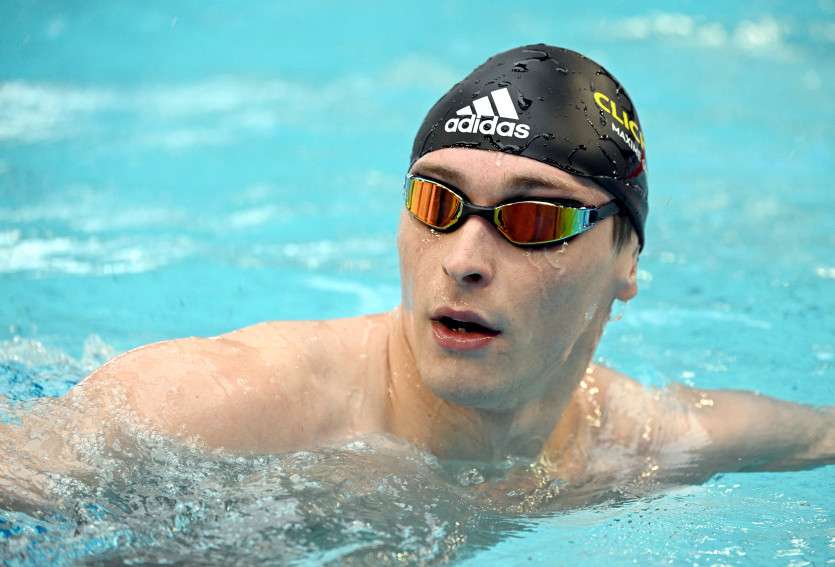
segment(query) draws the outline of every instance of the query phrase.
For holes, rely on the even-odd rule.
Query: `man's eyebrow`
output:
[[[512,176],[508,181],[508,185],[513,189],[524,191],[536,189],[552,189],[573,194],[577,192],[578,188],[560,179],[551,178],[534,174],[521,174]]]
[[[433,164],[421,164],[412,170],[411,174],[424,175],[436,178],[440,181],[445,181],[458,186],[462,185],[464,181],[464,176],[456,170],[439,164]]]

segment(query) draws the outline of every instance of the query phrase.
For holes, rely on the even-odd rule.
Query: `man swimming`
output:
[[[137,348],[110,361],[74,388],[62,402],[87,408],[72,429],[109,433],[117,408],[127,408],[149,428],[208,447],[240,452],[284,452],[372,433],[390,433],[444,458],[497,461],[511,454],[537,460],[552,477],[579,484],[588,479],[652,476],[698,482],[718,471],[789,470],[835,463],[835,407],[814,408],[739,391],[709,391],[677,386],[661,391],[648,389],[614,370],[591,362],[614,300],[628,301],[637,294],[637,267],[648,209],[645,140],[636,111],[626,91],[604,68],[577,53],[543,44],[516,48],[489,59],[448,92],[432,108],[416,136],[407,177],[398,240],[403,304],[389,313],[321,322],[267,322],[216,337],[172,340]],[[44,471],[82,468],[59,435],[37,444]],[[0,426],[9,440],[36,426],[24,419],[20,426]]]

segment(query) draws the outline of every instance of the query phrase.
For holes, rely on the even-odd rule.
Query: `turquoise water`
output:
[[[540,40],[576,49],[600,61],[625,83],[640,112],[648,147],[651,207],[638,296],[608,328],[598,358],[652,386],[677,380],[703,387],[744,388],[799,402],[835,405],[835,192],[831,176],[835,159],[835,6],[832,2],[682,3],[673,11],[664,3],[574,5],[424,2],[417,5],[312,2],[303,6],[190,2],[92,3],[84,7],[58,2],[11,2],[0,7],[0,350],[0,393],[16,402],[62,394],[105,358],[146,342],[189,335],[212,335],[266,319],[330,318],[390,309],[400,300],[394,235],[402,181],[414,132],[427,109],[451,84],[493,52]],[[245,562],[395,561],[398,552],[411,561],[556,563],[827,564],[835,563],[835,467],[795,473],[720,475],[707,483],[567,512],[506,515],[487,510],[429,456],[414,452],[403,462],[389,455],[386,440],[318,452],[240,460],[191,454],[157,439],[143,439],[147,463],[131,465],[91,449],[91,458],[113,475],[96,485],[64,485],[65,507],[27,514],[0,510],[0,557],[12,564],[115,559]],[[352,487],[351,471],[373,480]]]

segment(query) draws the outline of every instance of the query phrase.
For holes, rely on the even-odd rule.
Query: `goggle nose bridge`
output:
[[[481,206],[470,203],[456,195],[461,203],[459,213],[451,225],[447,229],[447,231],[453,231],[462,226],[467,217],[476,216],[483,218],[494,225],[499,229],[498,219],[499,209],[495,207]]]

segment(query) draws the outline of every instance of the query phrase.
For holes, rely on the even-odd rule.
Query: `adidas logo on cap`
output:
[[[472,104],[459,109],[456,114],[462,118],[454,117],[447,120],[444,126],[445,132],[480,133],[486,135],[497,134],[503,136],[523,139],[529,137],[530,127],[526,124],[508,121],[518,121],[519,118],[507,88],[492,91],[489,95],[473,100]],[[499,121],[500,118],[509,120]]]

